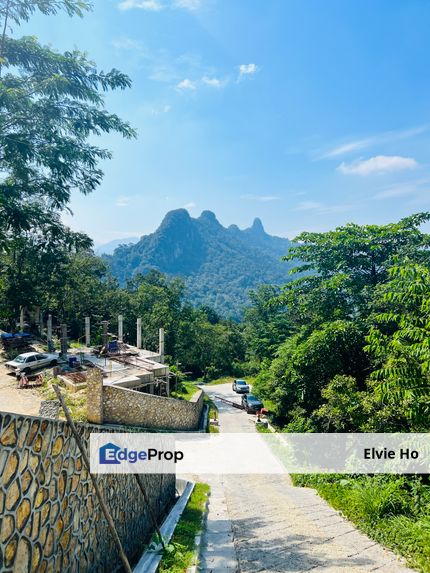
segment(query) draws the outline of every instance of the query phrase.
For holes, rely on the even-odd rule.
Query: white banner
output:
[[[211,434],[189,433],[103,433],[91,435],[90,450],[91,473],[119,473],[235,474],[333,473],[430,473],[430,433],[385,434],[381,433],[332,434],[324,433],[288,434],[263,434],[253,433],[230,433]]]

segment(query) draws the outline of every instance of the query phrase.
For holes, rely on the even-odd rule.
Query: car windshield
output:
[[[242,380],[239,380],[235,383],[238,385],[247,385],[246,381]]]
[[[252,395],[248,395],[248,401],[255,402],[256,402],[260,403],[260,400],[254,396]]]
[[[20,355],[18,356],[14,359],[14,362],[19,363],[24,363],[26,361],[26,357],[24,357]]]

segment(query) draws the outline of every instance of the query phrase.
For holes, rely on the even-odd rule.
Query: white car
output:
[[[45,367],[52,367],[58,364],[58,354],[47,353],[29,352],[18,355],[13,361],[6,362],[6,367],[11,370],[15,371],[17,376],[22,373],[28,374],[33,370]]]

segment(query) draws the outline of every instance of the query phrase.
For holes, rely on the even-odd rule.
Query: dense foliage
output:
[[[300,261],[294,272],[309,272],[285,286],[282,293],[269,303],[276,308],[285,308],[292,334],[279,345],[274,358],[261,369],[256,386],[261,396],[270,400],[278,423],[294,429],[301,428],[325,431],[366,431],[380,427],[383,419],[386,428],[428,428],[429,383],[428,318],[430,300],[429,251],[430,237],[419,229],[430,217],[427,212],[405,218],[396,224],[361,226],[351,224],[327,233],[302,233],[286,258]],[[335,395],[345,396],[345,400],[336,402]]]
[[[289,280],[288,270],[290,265],[281,262],[281,257],[289,250],[290,241],[266,234],[260,221],[256,220],[251,228],[242,231],[233,225],[225,229],[217,220],[213,213],[205,210],[198,219],[191,218],[186,209],[178,209],[167,214],[159,228],[152,234],[144,237],[136,244],[120,246],[108,260],[113,274],[123,284],[136,273],[145,273],[152,269],[156,269],[171,277],[182,277],[185,283],[187,299],[195,305],[208,305],[213,307],[220,315],[237,319],[242,317],[244,307],[248,305],[248,292],[263,283],[283,284]]]

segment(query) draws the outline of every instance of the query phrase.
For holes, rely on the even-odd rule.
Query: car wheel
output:
[[[57,365],[57,360],[53,359],[55,360],[53,360],[50,362],[50,366],[53,367]]]
[[[22,371],[25,376],[27,376],[31,373],[31,369],[30,368],[26,368]]]

